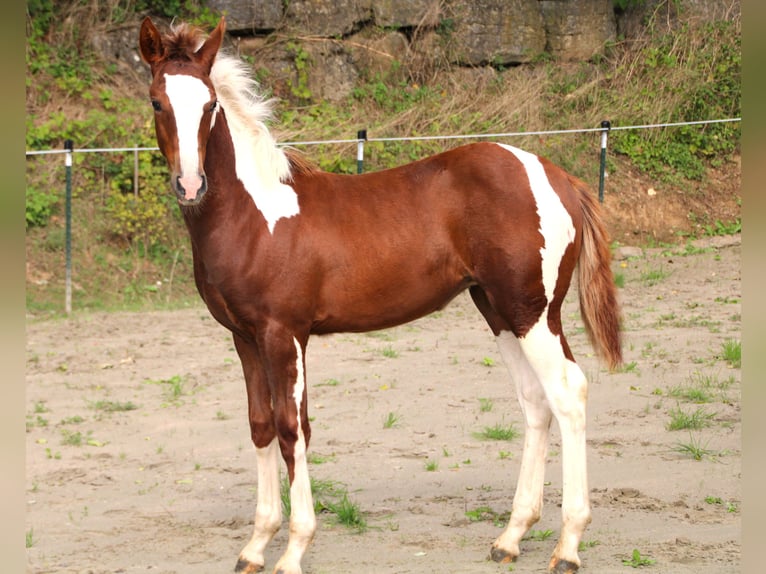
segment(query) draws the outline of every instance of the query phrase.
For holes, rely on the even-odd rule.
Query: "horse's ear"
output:
[[[216,27],[203,44],[195,54],[195,58],[205,69],[207,73],[209,73],[217,53],[221,46],[225,30],[225,18],[221,16],[221,19]]]
[[[165,56],[165,52],[160,33],[149,17],[147,15],[142,22],[139,37],[139,46],[141,55],[146,62],[152,67]]]

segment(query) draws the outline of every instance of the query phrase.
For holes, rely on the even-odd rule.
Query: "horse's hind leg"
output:
[[[540,519],[543,503],[543,489],[548,437],[552,416],[544,391],[534,371],[527,360],[519,341],[510,331],[503,331],[496,337],[500,352],[515,384],[525,423],[524,443],[520,471],[513,502],[511,517],[508,526],[501,536],[492,544],[491,559],[500,562],[514,561],[520,552],[519,543],[524,534]]]
[[[493,543],[490,556],[494,561],[501,562],[515,561],[520,552],[519,546],[521,538],[539,519],[542,511],[545,464],[549,431],[552,415],[543,386],[522,349],[520,341],[512,332],[510,324],[498,313],[490,302],[485,291],[477,286],[469,289],[473,300],[495,334],[499,350],[515,385],[525,424],[524,443],[521,465],[508,527]]]
[[[586,454],[586,418],[587,380],[579,366],[566,355],[570,355],[564,335],[554,335],[549,328],[546,313],[519,341],[521,349],[544,389],[546,400],[559,425],[561,436],[563,474],[562,527],[560,537],[549,564],[549,570],[559,574],[575,572],[580,566],[578,547],[584,531],[591,519],[587,477]]]
[[[519,553],[519,542],[528,529],[541,517],[545,463],[550,424],[553,416],[557,418],[562,437],[563,479],[562,524],[561,535],[549,565],[550,570],[559,574],[577,571],[580,564],[578,553],[579,542],[590,518],[586,463],[585,418],[587,383],[585,376],[571,357],[564,335],[554,335],[549,328],[548,315],[552,313],[556,314],[552,322],[560,328],[559,307],[547,307],[533,326],[520,337],[514,335],[510,324],[494,309],[483,289],[472,287],[471,295],[497,337],[498,346],[517,388],[518,396],[525,420],[525,435],[521,466],[510,520],[507,528],[493,544],[491,554],[493,560],[503,562],[515,560]]]

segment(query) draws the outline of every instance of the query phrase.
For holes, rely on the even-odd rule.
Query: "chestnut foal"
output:
[[[253,537],[240,554],[235,571],[250,573],[264,568],[264,549],[282,524],[278,456],[284,459],[289,477],[291,506],[289,542],[273,571],[285,574],[301,573],[301,559],[316,530],[306,455],[310,437],[304,355],[310,335],[346,331],[361,332],[394,326],[436,311],[466,288],[489,325],[516,386],[525,421],[523,456],[509,526],[492,545],[491,558],[502,563],[517,559],[521,538],[540,517],[549,426],[555,416],[560,427],[563,459],[562,529],[548,568],[556,573],[573,572],[579,568],[578,545],[591,518],[586,469],[586,378],[574,359],[561,328],[561,306],[577,267],[582,318],[597,352],[611,368],[621,363],[619,315],[607,237],[596,202],[583,183],[546,160],[510,146],[488,142],[465,145],[398,168],[353,176],[322,172],[276,144],[265,125],[271,110],[240,60],[219,52],[226,27],[223,19],[207,38],[199,31],[181,24],[163,36],[147,17],[140,29],[140,52],[153,73],[150,94],[159,146],[169,165],[171,181],[191,239],[196,286],[214,318],[232,332],[246,382],[251,433],[256,452],[258,485]]]

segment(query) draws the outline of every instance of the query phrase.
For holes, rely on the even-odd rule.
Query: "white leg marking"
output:
[[[540,321],[520,340],[521,348],[542,384],[550,407],[559,424],[562,440],[563,489],[562,512],[562,529],[559,542],[554,552],[554,558],[567,560],[575,564],[580,564],[577,549],[583,533],[591,518],[588,488],[586,456],[586,418],[587,380],[578,365],[564,356],[559,337],[550,332],[546,321],[541,320],[548,314],[544,313]]]
[[[294,478],[290,488],[291,513],[290,520],[290,530],[287,549],[276,565],[275,571],[282,571],[287,574],[301,573],[300,563],[301,559],[312,539],[316,528],[316,523],[307,464],[305,435],[301,426],[301,410],[303,393],[305,386],[305,378],[302,349],[298,341],[294,340],[297,356],[296,366],[298,375],[294,387],[294,398],[297,410],[298,426],[298,439],[294,447]]]
[[[268,446],[263,448],[256,448],[258,482],[257,487],[257,502],[253,535],[250,541],[241,553],[240,557],[255,565],[263,566],[265,562],[264,551],[266,546],[280,528],[282,518],[280,488],[279,458],[280,454],[278,441],[275,437]]]
[[[543,388],[522,350],[519,340],[510,332],[501,332],[496,339],[500,352],[516,386],[518,397],[525,419],[525,431],[521,467],[514,497],[511,517],[507,528],[493,544],[512,556],[519,556],[519,542],[532,525],[538,521],[542,513],[545,466],[549,429],[552,417]]]

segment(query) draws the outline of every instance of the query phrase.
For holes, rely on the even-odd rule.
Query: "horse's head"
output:
[[[170,35],[162,36],[148,16],[142,23],[139,40],[140,52],[145,61],[150,65],[152,76],[150,91],[151,104],[154,110],[155,127],[158,144],[168,163],[171,174],[171,186],[182,205],[195,205],[201,200],[207,189],[207,181],[204,169],[206,145],[219,108],[215,91],[209,76],[214,60],[222,42],[225,26],[224,18],[203,43],[197,31],[184,26]]]

